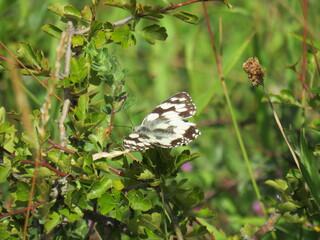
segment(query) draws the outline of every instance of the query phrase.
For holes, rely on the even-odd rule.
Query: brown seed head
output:
[[[263,79],[265,75],[265,74],[257,58],[250,57],[243,65],[243,68],[244,70],[247,74],[249,79],[251,80],[252,86],[263,85]]]

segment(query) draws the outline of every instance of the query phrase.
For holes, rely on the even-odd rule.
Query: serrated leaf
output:
[[[143,215],[139,216],[139,219],[142,225],[147,227],[149,229],[157,231],[162,232],[161,228],[162,216],[160,213],[155,212],[151,214],[141,214]]]
[[[246,223],[245,225],[244,223],[244,227],[240,228],[242,229],[240,230],[242,235],[247,236],[252,236],[259,228],[258,226]]]
[[[42,27],[41,29],[45,32],[58,39],[61,39],[61,36],[63,31],[59,28],[56,26],[52,24],[47,24],[43,26]]]
[[[78,35],[74,35],[72,38],[72,42],[71,42],[73,46],[74,47],[83,46],[84,44],[85,38],[82,36]]]
[[[106,33],[104,31],[100,30],[96,32],[94,42],[96,48],[101,48],[105,45],[107,40],[106,37]]]
[[[148,180],[155,179],[156,176],[148,169],[144,169],[142,173],[136,178],[139,180]]]
[[[148,26],[139,31],[137,31],[138,34],[149,43],[151,44],[155,44],[155,41],[158,40],[164,41],[167,37],[166,29],[163,27],[158,26],[160,25],[153,24],[155,25]]]
[[[67,218],[68,222],[72,222],[71,223],[81,219],[83,218],[77,214],[70,212],[69,209],[65,208],[62,209],[61,210],[60,208],[59,213]]]
[[[179,11],[181,12],[177,12],[172,15],[173,16],[185,22],[192,24],[196,24],[198,20],[198,17],[196,15],[183,11]]]
[[[103,194],[109,189],[111,188],[113,183],[111,179],[107,177],[103,177],[102,179],[94,183],[89,190],[87,196],[88,199],[91,199],[98,198]]]
[[[82,19],[86,21],[91,22],[93,16],[92,11],[90,7],[91,6],[86,5],[82,11],[81,12]]]
[[[126,49],[127,48],[135,45],[136,41],[133,34],[131,32],[128,25],[123,25],[125,26],[116,27],[114,31],[111,36],[111,38],[114,42],[122,44],[120,46]]]
[[[130,190],[126,195],[127,199],[129,200],[129,204],[132,209],[134,210],[147,211],[151,209],[152,205],[151,201],[148,199],[144,198],[143,194],[141,192],[133,190]]]

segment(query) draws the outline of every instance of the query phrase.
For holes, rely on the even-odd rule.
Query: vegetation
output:
[[[229,2],[222,0],[202,2],[198,0],[183,2],[119,0],[66,1],[58,0],[45,1],[0,1],[1,26],[0,33],[0,195],[0,239],[235,239],[316,239],[320,230],[320,185],[319,166],[320,114],[319,63],[320,34],[316,26],[320,21],[320,7],[317,0],[288,1],[284,0]],[[181,91],[188,91],[198,108],[193,120],[203,134],[188,145],[172,149],[155,148],[133,153],[123,148],[122,141],[131,131],[126,126],[138,125],[150,110],[165,99]]]

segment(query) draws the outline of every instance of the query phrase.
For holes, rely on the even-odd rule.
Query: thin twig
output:
[[[209,36],[213,50],[214,56],[218,70],[222,86],[224,93],[228,106],[232,119],[237,138],[247,169],[248,172],[256,195],[261,204],[264,214],[264,215],[267,219],[267,212],[265,207],[262,201],[260,200],[262,199],[259,188],[258,189],[257,183],[254,177],[253,171],[249,160],[246,148],[244,144],[242,136],[239,129],[237,120],[235,116],[234,112],[229,96],[228,90],[225,81],[222,69],[222,63],[221,65],[222,55],[219,60],[217,51],[213,33],[212,34],[212,29],[206,7],[206,5],[203,1],[203,8],[205,15]]]
[[[62,110],[62,112],[61,116],[59,120],[59,124],[60,142],[61,146],[65,148],[67,144],[66,130],[64,124],[64,123],[69,111],[71,102],[70,99],[66,99],[64,102]]]
[[[45,167],[54,172],[58,175],[63,177],[67,176],[71,176],[72,178],[76,178],[79,176],[72,174],[70,174],[62,172],[61,171],[56,169],[45,162],[41,162],[37,164],[40,166]],[[38,162],[27,160],[22,160],[20,161],[26,164],[29,164],[36,165],[37,163]]]
[[[29,75],[30,75],[39,82],[42,86],[43,87],[46,89],[48,88],[44,83],[29,70],[15,55],[0,41],[0,45],[7,51],[14,60],[15,61],[23,68],[27,71]],[[63,101],[59,96],[54,93],[54,95],[60,102],[64,102]]]
[[[56,143],[52,140],[51,139],[47,139],[47,141],[53,145],[52,148],[54,148],[62,150],[66,152],[68,152],[72,154],[76,152],[76,151],[69,149],[60,145]]]
[[[298,159],[287,138],[284,132],[282,125],[276,112],[273,105],[268,93],[263,83],[260,85],[262,86],[268,101],[272,111],[277,124],[280,131],[289,149],[292,156],[293,157],[296,164],[299,170],[300,170],[300,167]]]
[[[20,213],[28,211],[28,207],[20,209],[13,211],[12,211],[8,213],[4,213],[0,212],[0,219],[4,218],[4,217],[16,215]],[[31,205],[30,209],[32,209],[32,210],[37,208],[39,206],[45,203],[47,201],[41,201],[35,204]]]
[[[249,240],[258,240],[262,239],[265,235],[274,230],[275,226],[274,228],[275,225],[278,221],[282,215],[278,212],[273,212],[275,213],[271,214],[263,226],[262,226],[250,237],[246,239]]]

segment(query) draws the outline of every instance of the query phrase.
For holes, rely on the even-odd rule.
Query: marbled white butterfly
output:
[[[180,92],[169,98],[159,105],[143,119],[141,125],[133,128],[132,133],[127,136],[123,142],[124,149],[125,148],[132,151],[138,151],[147,149],[156,146],[164,148],[171,148],[188,144],[190,142],[196,138],[202,133],[195,127],[195,123],[190,122],[184,119],[193,116],[196,111],[196,107],[188,93],[184,92]]]

